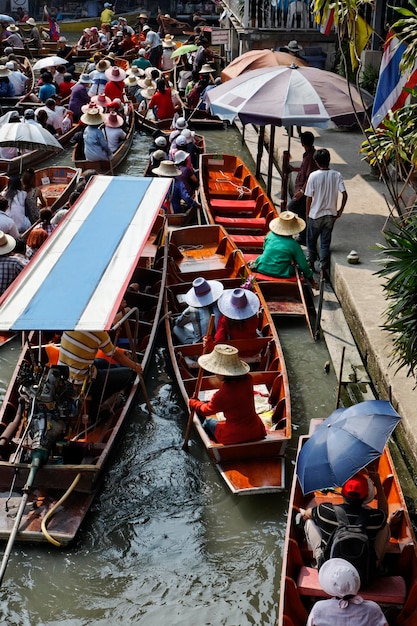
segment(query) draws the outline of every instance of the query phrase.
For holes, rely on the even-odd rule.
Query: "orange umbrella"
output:
[[[221,77],[223,82],[236,77],[247,71],[268,67],[281,66],[289,66],[293,63],[299,66],[308,66],[307,62],[301,58],[286,52],[278,51],[273,51],[269,49],[252,50],[245,53],[234,59],[221,73]]]

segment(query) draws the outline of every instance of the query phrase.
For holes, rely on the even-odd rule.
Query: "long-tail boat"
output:
[[[287,443],[291,436],[291,415],[288,379],[283,354],[277,333],[260,290],[255,286],[261,305],[259,316],[259,336],[253,339],[242,339],[226,342],[238,348],[241,358],[249,363],[256,393],[256,410],[266,418],[267,434],[265,439],[248,443],[222,445],[212,440],[204,430],[198,417],[194,416],[193,424],[206,450],[232,493],[239,495],[266,493],[282,490],[284,486],[284,454]],[[171,360],[182,397],[187,406],[189,399],[194,393],[198,376],[198,358],[203,352],[203,342],[179,346],[172,331],[173,320],[186,306],[183,296],[192,286],[192,281],[200,276],[221,281],[226,289],[241,286],[249,275],[242,253],[236,247],[221,226],[207,225],[181,228],[171,232],[169,245],[167,279],[165,294],[165,324]],[[205,399],[216,390],[216,378],[207,375],[203,377],[199,398]]]
[[[417,623],[417,544],[408,511],[395,468],[387,446],[378,462],[377,471],[388,502],[388,516],[391,532],[391,536],[383,564],[385,572],[359,593],[363,598],[377,602],[384,611],[389,626],[411,626]],[[339,489],[327,491],[316,491],[304,496],[295,471],[294,473],[288,511],[286,532],[283,555],[278,626],[305,626],[309,612],[315,601],[329,599],[319,585],[317,569],[311,566],[313,556],[307,544],[303,529],[296,521],[300,508],[305,509],[316,506],[322,502],[342,503],[343,499]],[[308,439],[308,436],[301,436],[299,442],[299,451]],[[368,506],[377,506],[376,498]]]
[[[200,199],[207,223],[221,225],[226,229],[234,242],[244,253],[246,261],[254,259],[262,252],[264,239],[269,230],[269,223],[279,215],[279,211],[272,202],[248,167],[239,157],[228,154],[211,154],[207,153],[200,156]],[[301,277],[297,275],[293,278],[276,278],[257,272],[253,272],[268,304],[271,313],[276,316],[304,317],[312,334],[310,317],[311,301],[311,289]]]
[[[133,360],[141,363],[145,371],[149,364],[162,304],[166,272],[165,219],[160,210],[167,188],[167,180],[124,177],[95,176],[89,183],[80,198],[35,256],[1,298],[0,330],[28,330],[28,339],[23,348],[0,410],[0,538],[8,541],[0,573],[0,583],[12,542],[50,542],[56,545],[66,545],[74,538],[99,488],[102,474],[140,388],[151,410],[142,375],[138,376],[119,393],[96,406],[90,396],[88,384],[81,389],[68,381],[68,367],[55,365],[59,348],[59,333],[64,330],[108,331],[117,349],[128,348]],[[50,334],[55,335],[55,344],[47,343]],[[122,317],[114,322],[118,310]]]

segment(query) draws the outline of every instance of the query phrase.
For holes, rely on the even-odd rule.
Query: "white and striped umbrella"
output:
[[[39,70],[44,69],[50,67],[56,67],[67,64],[69,60],[56,56],[50,56],[41,59],[36,62],[33,66],[33,70]]]
[[[59,151],[63,149],[61,145],[53,135],[39,124],[35,124],[23,122],[9,122],[0,126],[0,146],[5,147],[15,147],[20,150],[24,149],[29,150]]]
[[[249,71],[207,92],[211,113],[231,122],[238,116],[244,124],[251,123],[261,125],[271,124],[278,126],[311,126],[328,127],[332,122],[339,126],[351,126],[357,122],[357,114],[361,122],[364,118],[366,108],[372,103],[368,102],[364,106],[360,94],[353,85],[349,86],[345,78],[330,72],[311,67],[299,67],[294,64],[288,67],[272,67]],[[352,96],[352,105],[349,90]]]

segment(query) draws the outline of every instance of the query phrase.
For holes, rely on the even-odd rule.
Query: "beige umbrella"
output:
[[[308,63],[300,57],[298,57],[289,53],[280,51],[274,51],[270,49],[263,49],[261,50],[251,50],[237,57],[228,65],[224,69],[221,73],[222,82],[225,82],[238,76],[247,71],[263,68],[279,66],[289,66],[294,63],[300,66],[308,66]]]

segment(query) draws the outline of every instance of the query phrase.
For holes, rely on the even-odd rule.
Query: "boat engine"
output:
[[[43,371],[40,377],[34,368],[28,364],[19,372],[20,394],[31,408],[30,414],[32,415],[29,426],[29,432],[31,439],[31,450],[43,450],[45,459],[57,440],[62,439],[66,432],[73,409],[73,387],[68,378],[69,372],[67,366],[55,365]]]

